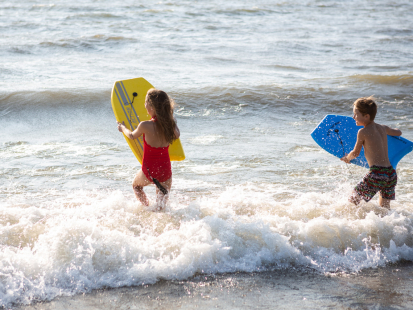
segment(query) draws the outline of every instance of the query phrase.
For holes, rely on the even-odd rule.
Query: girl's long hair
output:
[[[175,135],[176,122],[173,116],[173,110],[175,103],[165,92],[154,88],[153,88],[148,91],[146,98],[147,103],[151,105],[155,109],[156,117],[157,121],[155,123],[156,127],[167,142],[170,144],[178,138]]]

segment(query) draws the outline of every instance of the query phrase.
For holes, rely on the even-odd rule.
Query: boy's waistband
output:
[[[370,167],[370,171],[390,171],[394,170],[393,166],[388,166],[386,167],[374,165]]]

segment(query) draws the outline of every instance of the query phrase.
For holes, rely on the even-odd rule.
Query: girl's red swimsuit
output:
[[[164,182],[168,180],[172,175],[171,164],[169,154],[169,145],[166,147],[153,147],[148,144],[145,139],[145,134],[143,134],[144,147],[143,148],[144,152],[142,162],[142,170],[146,177],[150,180],[153,178],[157,179],[160,182]]]

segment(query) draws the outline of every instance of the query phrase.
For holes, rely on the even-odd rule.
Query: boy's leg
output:
[[[143,192],[143,187],[148,185],[151,184],[151,181],[147,179],[142,170],[139,170],[134,179],[132,184],[134,192],[136,197],[143,205],[148,206],[149,206],[149,201],[144,191]]]
[[[395,200],[395,187],[397,183],[393,182],[390,186],[387,187],[381,190],[380,189],[379,202],[380,206],[384,208],[390,209],[390,204],[391,200]],[[396,181],[397,182],[397,178]]]
[[[379,190],[379,188],[375,186],[374,173],[370,170],[363,178],[355,187],[352,194],[348,200],[356,205],[358,205],[362,199],[368,203]]]
[[[390,204],[391,200],[395,200],[395,188],[397,184],[397,174],[393,167],[384,167],[386,168],[381,168],[382,171],[380,171],[382,175],[386,175],[385,183],[386,183],[380,190],[379,203],[381,207],[385,208],[390,209]]]
[[[391,200],[389,199],[387,199],[383,198],[381,192],[379,195],[379,205],[384,208],[390,209],[390,204]]]
[[[352,204],[358,205],[362,199],[362,198],[356,191],[355,189],[352,194],[349,198],[349,202],[354,203]]]

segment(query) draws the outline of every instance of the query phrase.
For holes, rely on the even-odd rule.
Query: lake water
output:
[[[6,307],[89,293],[95,289],[139,287],[157,283],[152,293],[161,287],[205,275],[209,277],[247,272],[263,287],[265,272],[293,273],[297,283],[303,279],[296,272],[311,270],[317,283],[323,283],[322,277],[358,275],[369,270],[389,270],[390,266],[413,261],[413,155],[409,154],[397,165],[398,181],[396,197],[389,212],[380,208],[376,197],[369,203],[356,207],[347,201],[353,187],[367,171],[363,168],[345,164],[317,146],[309,134],[326,114],[352,115],[352,104],[358,97],[375,95],[379,108],[376,122],[399,128],[406,139],[413,140],[413,2],[406,0],[340,1],[326,0],[260,1],[93,1],[4,0],[0,5],[0,304]],[[179,105],[175,111],[186,156],[183,162],[173,162],[173,184],[170,203],[165,212],[151,213],[136,200],[131,188],[131,181],[140,166],[117,128],[110,102],[110,92],[115,81],[141,76],[168,93]],[[150,187],[146,190],[153,203],[155,188]],[[314,304],[323,307],[324,303],[316,298]],[[384,271],[378,277],[384,279],[389,275]]]

